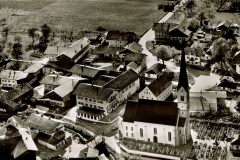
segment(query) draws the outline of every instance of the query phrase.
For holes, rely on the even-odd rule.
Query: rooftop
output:
[[[105,70],[92,67],[82,65],[76,64],[71,68],[70,72],[74,73],[72,74],[77,74],[83,76],[91,78],[93,78],[99,74],[100,73],[105,72]]]
[[[147,86],[150,90],[156,97],[160,95],[165,89],[169,87],[172,83],[171,80],[170,82],[167,76],[167,73],[164,72],[162,75],[158,76],[158,78],[156,79]]]
[[[126,71],[114,79],[112,80],[104,86],[102,87],[107,88],[116,89],[116,88],[120,90],[122,90],[126,88],[128,86],[135,81],[140,78],[140,75],[139,75],[134,71],[131,69],[130,69]]]
[[[130,52],[138,53],[142,53],[143,50],[142,45],[139,44],[135,42],[133,42],[129,44],[124,47],[126,49],[132,51]]]
[[[166,69],[166,65],[164,65],[160,63],[155,63],[157,64],[153,64],[145,73],[155,74],[159,74],[165,67]]]
[[[128,101],[126,107],[125,112],[123,117],[123,121],[128,122],[132,122],[136,121],[141,122],[152,123],[165,125],[176,126],[177,124],[178,116],[178,112],[177,103],[173,102],[159,101],[140,99],[139,100],[138,102]]]
[[[77,110],[77,113],[81,113],[94,116],[98,116],[104,113],[104,111],[102,110],[97,109],[83,106],[82,108]]]
[[[31,114],[27,120],[26,120],[24,124],[26,125],[34,128],[47,133],[50,134],[52,134],[54,131],[56,127],[60,125],[60,123],[48,118],[43,117],[33,114]]]
[[[176,27],[178,24],[172,23],[154,23],[152,30],[168,31],[169,31]]]
[[[108,101],[108,100],[112,94],[113,92],[113,90],[108,88],[104,88],[100,86],[97,86],[89,84],[79,83],[79,84],[74,91],[73,94],[78,96],[90,98],[98,100]]]
[[[27,68],[24,72],[27,73],[35,73],[44,67],[44,65],[39,63],[36,63]]]
[[[108,33],[106,39],[106,40],[110,40],[125,41],[131,41],[133,40],[133,36],[136,34],[134,32],[130,32],[116,31],[108,31]]]
[[[142,62],[143,58],[147,56],[144,54],[139,53],[135,53],[131,52],[133,53],[126,53],[125,58],[124,56],[124,61],[129,61]]]
[[[48,46],[44,53],[46,55],[52,55],[53,54],[57,56],[59,54],[63,52],[64,52],[69,49],[69,47],[55,46]]]
[[[84,148],[84,149],[80,151],[79,156],[79,158],[86,158],[84,157],[89,158],[97,158],[99,154],[99,150],[89,147],[88,147]],[[87,153],[86,157],[85,154],[85,153]]]
[[[0,79],[4,79],[15,80],[20,80],[25,79],[28,75],[28,73],[21,71],[4,70],[3,69],[0,73]]]

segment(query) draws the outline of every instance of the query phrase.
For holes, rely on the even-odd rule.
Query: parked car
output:
[[[205,35],[202,34],[198,34],[197,37],[200,38],[204,38]]]
[[[198,31],[198,35],[199,34],[205,35],[205,32],[203,31]]]

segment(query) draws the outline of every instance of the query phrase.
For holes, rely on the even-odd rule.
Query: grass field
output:
[[[46,23],[54,30],[74,31],[81,30],[94,30],[100,26],[107,29],[115,29],[133,31],[140,35],[149,28],[153,22],[153,20],[156,21],[162,17],[165,13],[161,10],[162,11],[157,10],[157,4],[160,2],[150,2],[128,1],[126,2],[120,1],[61,1],[57,1],[31,14],[19,18],[18,22],[12,23],[12,27],[17,29],[22,28],[29,28],[34,27],[39,28],[42,24]]]

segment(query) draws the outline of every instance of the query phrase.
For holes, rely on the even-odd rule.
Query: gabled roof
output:
[[[61,97],[63,98],[64,97],[73,91],[74,91],[75,88],[79,81],[80,80],[75,79],[74,80],[70,80],[57,87],[53,90],[47,93],[44,97],[47,97],[50,93],[54,92],[55,93]]]
[[[6,70],[2,70],[0,73],[0,79],[5,79],[14,80],[18,80],[25,79],[28,75],[29,74],[22,71],[18,71]]]
[[[187,47],[183,50],[185,51],[185,55],[190,55],[192,52],[195,56],[200,57],[201,57],[203,53],[204,52],[202,48],[198,47],[194,48]]]
[[[226,20],[217,25],[217,28],[222,27],[220,26],[230,27],[231,24],[232,23],[227,20]]]
[[[110,40],[125,41],[132,41],[134,36],[135,36],[137,35],[133,32],[129,32],[117,31],[108,31],[108,33],[106,39],[106,40]]]
[[[233,78],[236,82],[239,82],[240,80],[240,74],[237,73],[234,69],[230,68],[231,69],[227,69],[229,70],[224,73],[226,74],[222,74],[224,75],[219,79],[222,80],[224,76],[228,76]]]
[[[58,55],[57,57],[61,55],[65,55],[67,57],[71,58],[71,59],[76,55],[85,47],[89,44],[90,44],[90,40],[87,39],[87,38],[83,38],[81,39],[69,46],[69,49]]]
[[[129,101],[127,102],[125,112],[123,116],[123,121],[126,122],[142,122],[158,124],[166,125],[175,126],[177,125],[178,115],[178,110],[177,103],[173,102],[159,101],[140,99],[139,100],[138,102]]]
[[[196,19],[192,19],[189,24],[188,26],[193,26],[191,27],[195,28],[200,25],[199,24],[199,23]]]
[[[24,124],[27,126],[29,126],[39,130],[45,132],[49,134],[52,134],[54,131],[56,127],[60,125],[60,123],[55,121],[48,118],[43,117],[33,114],[31,114],[27,120],[26,120]]]
[[[102,110],[94,108],[82,106],[81,109],[79,109],[75,112],[85,114],[97,117],[103,114],[104,112],[104,110]]]
[[[89,84],[80,83],[76,88],[73,93],[73,94],[78,96],[90,98],[94,99],[99,100],[107,101],[113,92],[113,90],[112,89],[104,88],[100,86],[97,86]]]
[[[38,139],[47,143],[55,146],[56,145],[64,140],[66,136],[64,131],[62,130],[60,130],[56,132],[52,135],[46,134],[41,132],[40,131],[36,137],[36,139]]]
[[[231,88],[232,89],[236,89],[240,87],[240,84],[238,83],[234,83],[230,82],[225,79],[221,81],[218,85],[218,86],[223,87]]]
[[[166,73],[165,72],[161,75],[147,86],[152,93],[157,97],[158,96],[167,88],[173,83],[170,81],[169,80]]]
[[[64,52],[69,49],[69,47],[55,46],[48,46],[44,53],[46,55],[53,55],[53,54],[57,56],[59,54],[63,52]]]
[[[232,145],[240,145],[240,137],[237,138],[239,139],[237,139],[230,144]]]
[[[13,157],[9,155],[11,155],[13,151],[21,140],[22,139],[21,136],[18,136],[14,137],[1,140],[0,141],[0,159],[3,160],[12,160],[15,158],[11,158]]]
[[[181,62],[180,67],[179,81],[177,89],[178,90],[181,88],[179,87],[183,87],[187,93],[189,91],[189,87],[187,74],[186,65],[185,57],[184,48],[182,48]]]
[[[135,53],[131,52],[133,53],[126,53],[125,58],[124,56],[124,61],[129,61],[140,62],[138,63],[142,62],[143,58],[147,56],[144,54]]]
[[[135,42],[133,42],[129,44],[124,47],[126,49],[130,50],[131,52],[138,53],[142,53],[143,50],[142,45],[139,44]]]
[[[191,31],[186,28],[184,29],[179,27],[175,27],[175,28],[170,31],[169,31],[168,35],[172,36],[173,37],[188,37],[191,33]]]
[[[99,154],[99,150],[89,147],[88,147],[84,148],[84,149],[80,151],[79,156],[79,158],[85,158],[85,153],[87,153],[86,158],[97,158]]]
[[[31,86],[27,84],[22,84],[24,85],[20,88],[15,88],[11,90],[6,93],[7,92],[0,92],[0,101],[4,103],[13,108],[14,108],[20,104],[14,100],[26,93],[30,91],[32,88]]]
[[[159,74],[165,67],[166,69],[166,65],[164,65],[160,63],[155,63],[157,64],[153,64],[145,73],[155,74]]]
[[[152,26],[152,30],[169,31],[176,27],[178,24],[172,23],[154,23],[153,28]]]
[[[70,69],[70,73],[71,71],[72,73],[87,77],[93,78],[99,74],[100,73],[104,73],[105,71],[105,70],[92,67],[81,65],[76,64]]]
[[[36,63],[32,65],[23,72],[27,73],[35,73],[44,67],[44,65],[39,63]]]
[[[132,61],[133,62],[131,62],[126,66],[131,68],[133,68],[131,69],[137,70],[138,66],[138,64]]]
[[[110,76],[106,75],[101,75],[94,80],[94,85],[101,86],[103,86],[115,78],[115,77]]]
[[[16,159],[18,157],[27,151],[38,151],[38,149],[35,144],[30,134],[29,135],[29,131],[25,130],[23,128],[19,129],[19,131],[20,135],[21,133],[22,139],[18,144],[12,153],[14,158]]]
[[[120,90],[122,90],[126,88],[128,86],[135,81],[140,78],[140,75],[135,72],[134,70],[130,69],[124,72],[120,75],[114,79],[112,80],[104,86],[103,87],[105,88],[116,89],[116,88]]]

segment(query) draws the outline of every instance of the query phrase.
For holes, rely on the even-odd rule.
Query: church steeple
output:
[[[180,70],[179,81],[177,89],[178,90],[182,87],[184,88],[187,93],[189,89],[188,80],[186,66],[185,55],[184,48],[182,48],[181,62],[180,66]]]

